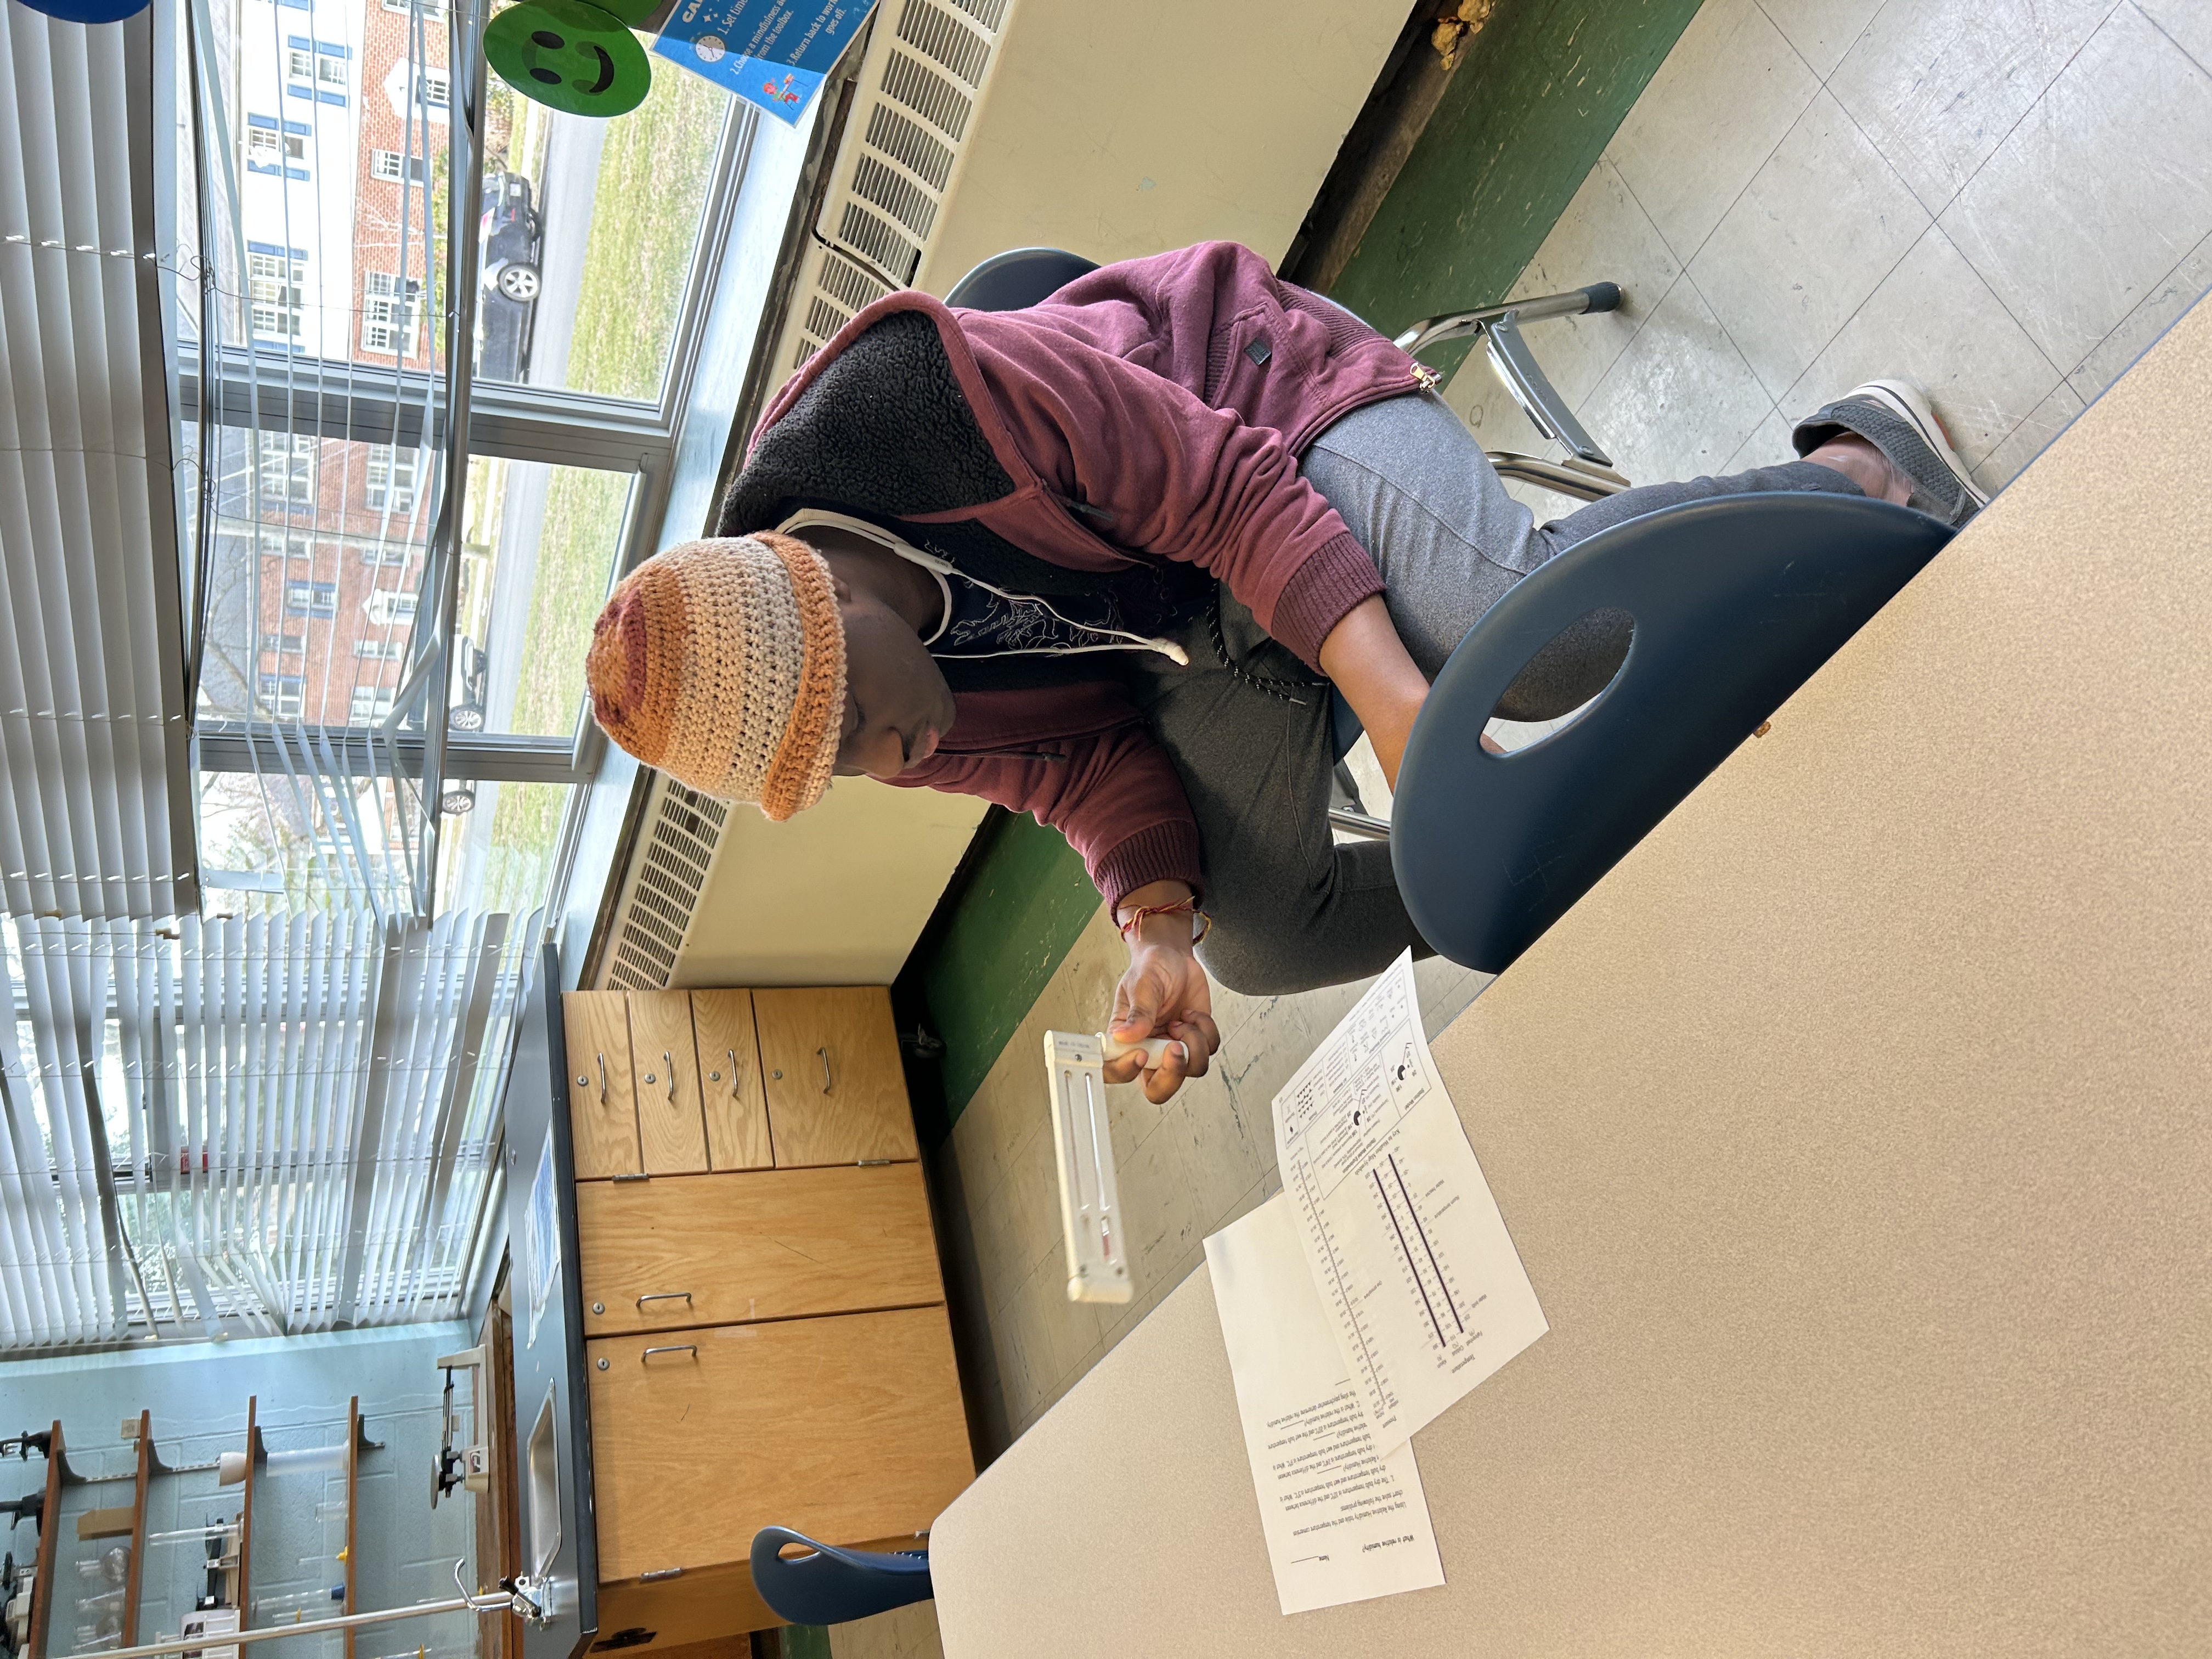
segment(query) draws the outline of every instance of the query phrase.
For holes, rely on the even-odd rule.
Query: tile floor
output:
[[[1925,386],[1978,483],[2000,488],[2212,283],[2212,4],[2197,0],[1709,0],[1646,90],[1513,291],[1528,295],[1613,279],[1627,295],[1619,313],[1532,326],[1529,338],[1557,386],[1631,478],[1652,482],[1790,459],[1790,422],[1863,378],[1902,374]],[[1137,1255],[1139,1296],[1126,1310],[1076,1306],[1064,1299],[1039,1042],[1044,1029],[1096,1030],[1123,957],[1103,911],[1075,946],[962,1117],[934,1165],[950,1263],[959,1280],[987,1457],[1032,1424],[1198,1262],[1205,1237],[1276,1190],[1270,1098],[1362,988],[1271,999],[1219,998],[1224,1047],[1212,1073],[1162,1109],[1132,1088],[1113,1091],[1114,1146]],[[1526,423],[1478,357],[1455,377],[1445,394],[1490,447],[1532,447]],[[926,1607],[836,1631],[839,1659],[914,1659],[939,1651]],[[1486,981],[1443,963],[1420,976],[1431,1031],[1463,1009]],[[1389,810],[1371,762],[1356,757],[1370,810]],[[1542,512],[1572,506],[1515,487]]]

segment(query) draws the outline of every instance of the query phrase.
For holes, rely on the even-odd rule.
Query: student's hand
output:
[[[1321,644],[1318,660],[1321,667],[1359,716],[1388,785],[1395,791],[1404,750],[1430,686],[1401,641],[1381,595],[1368,598],[1345,616]]]
[[[1146,917],[1131,944],[1129,965],[1116,988],[1109,1036],[1133,1043],[1156,1036],[1174,1039],[1156,1067],[1146,1070],[1144,1054],[1133,1051],[1106,1063],[1103,1076],[1111,1085],[1141,1079],[1146,1097],[1156,1104],[1166,1102],[1187,1078],[1205,1075],[1221,1038],[1211,1012],[1210,983],[1195,955],[1188,915]],[[1123,905],[1124,913],[1142,902],[1173,902],[1133,895]]]

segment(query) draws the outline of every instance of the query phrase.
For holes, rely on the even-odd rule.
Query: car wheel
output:
[[[476,796],[473,789],[464,787],[452,787],[445,790],[441,798],[441,811],[445,817],[458,817],[471,811],[476,803]]]
[[[484,723],[484,711],[479,707],[465,706],[450,711],[449,724],[453,730],[465,732],[476,732],[483,729]]]
[[[509,300],[520,302],[532,302],[538,295],[540,286],[539,272],[535,266],[515,264],[502,268],[497,277],[497,287],[500,293]]]

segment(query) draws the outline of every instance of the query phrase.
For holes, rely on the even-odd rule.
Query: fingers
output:
[[[1206,1069],[1203,1058],[1196,1061],[1196,1073],[1192,1072],[1191,1046],[1179,1038],[1178,1044],[1165,1050],[1158,1066],[1143,1073],[1143,1084],[1146,1097],[1154,1104],[1164,1103],[1176,1093],[1188,1076],[1200,1073]]]

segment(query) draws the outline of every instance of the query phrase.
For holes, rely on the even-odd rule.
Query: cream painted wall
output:
[[[917,283],[939,294],[977,260],[1013,246],[1061,246],[1105,263],[1215,238],[1240,240],[1274,261],[1288,248],[1406,16],[1405,0],[1018,0]],[[884,983],[894,978],[973,834],[983,802],[841,779],[823,805],[781,826],[744,807],[733,813],[675,975],[678,986]]]
[[[975,830],[987,803],[930,790],[894,788],[865,778],[840,778],[817,806],[779,825],[745,805],[733,807],[673,979],[678,987],[884,984],[895,977]]]
[[[1404,0],[1017,0],[939,228],[926,254],[916,285],[940,294],[978,260],[1012,246],[1059,246],[1104,263],[1216,238],[1242,241],[1273,262],[1286,251],[1407,15]]]

